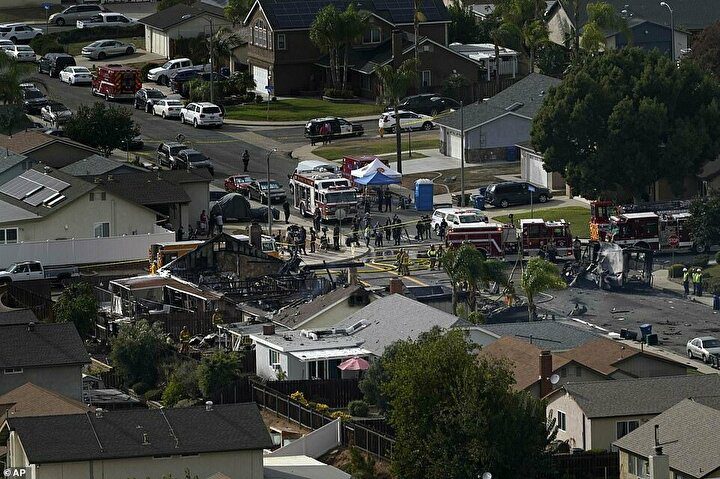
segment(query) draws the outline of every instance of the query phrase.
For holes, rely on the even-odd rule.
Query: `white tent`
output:
[[[402,175],[376,158],[370,163],[359,169],[351,171],[351,175],[356,178],[361,178],[373,175],[378,171],[387,177],[393,179],[400,179]]]

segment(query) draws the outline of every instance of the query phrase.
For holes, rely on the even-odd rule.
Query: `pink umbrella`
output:
[[[338,366],[339,369],[345,371],[363,371],[369,369],[370,365],[367,361],[361,358],[357,357],[353,357],[344,361],[340,364]]]

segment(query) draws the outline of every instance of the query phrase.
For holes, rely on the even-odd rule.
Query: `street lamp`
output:
[[[273,148],[272,150],[268,151],[266,158],[267,168],[267,178],[266,191],[268,212],[267,213],[268,231],[268,235],[272,236],[272,210],[271,206],[270,183],[270,158],[273,152],[277,152],[277,148]]]
[[[214,104],[214,80],[213,76],[214,68],[214,40],[213,25],[213,18],[199,17],[210,23],[210,65],[211,69],[210,74],[210,102]],[[181,17],[182,20],[186,20],[191,18],[194,16],[191,14],[186,14]]]
[[[669,4],[663,1],[659,5],[665,7],[669,10],[670,16],[671,39],[671,56],[674,63],[676,59],[675,56],[674,30],[674,25],[673,10]]]

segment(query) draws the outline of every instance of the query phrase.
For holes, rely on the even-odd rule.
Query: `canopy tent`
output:
[[[402,175],[385,164],[380,160],[376,158],[370,163],[361,168],[352,171],[351,174],[354,178],[362,178],[370,176],[376,173],[382,173],[385,177],[395,179],[396,179],[399,184]],[[365,182],[360,184],[366,184]]]
[[[386,176],[384,173],[377,171],[361,178],[357,178],[354,180],[356,184],[367,186],[380,186],[394,184],[398,184],[401,182],[400,177],[394,177],[396,178]]]

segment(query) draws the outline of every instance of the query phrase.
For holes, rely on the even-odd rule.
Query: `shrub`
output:
[[[710,259],[709,255],[697,255],[690,264],[690,266],[695,267],[699,267],[704,268],[708,266],[709,260]]]
[[[161,66],[159,63],[151,62],[143,65],[140,70],[141,72],[141,79],[146,80],[150,69],[152,69]]]
[[[715,260],[717,264],[720,264],[720,251],[718,251],[715,256]]]
[[[197,400],[193,399],[184,399],[179,401],[175,404],[176,409],[177,408],[185,408],[194,406],[197,402]]]
[[[145,399],[149,401],[155,401],[160,400],[163,394],[163,390],[161,389],[149,389],[144,395]]]
[[[328,405],[326,404],[321,403],[317,403],[312,407],[318,412],[322,414],[326,414],[329,410],[330,409]]]
[[[668,277],[671,278],[681,278],[683,274],[683,269],[687,267],[683,264],[672,264],[668,269]]]
[[[348,410],[351,415],[357,417],[368,417],[369,408],[368,404],[362,400],[353,400],[348,405]]]
[[[351,420],[352,418],[349,414],[343,411],[335,411],[330,414],[330,416],[334,419],[338,419],[338,418],[344,421]]]
[[[162,393],[162,400],[165,405],[170,407],[174,406],[183,399],[188,399],[183,397],[183,393],[182,386],[175,376],[173,376],[167,385]]]
[[[131,388],[137,395],[144,395],[150,388],[147,383],[142,382],[138,382],[134,384],[133,384]]]
[[[306,400],[303,393],[299,391],[296,391],[290,395],[290,398],[295,401],[301,404],[306,406],[310,403]]]
[[[712,277],[703,281],[703,289],[710,294],[715,295],[720,295],[720,278],[716,277]]]
[[[140,24],[134,26],[121,28],[113,27],[98,27],[86,29],[73,29],[65,31],[47,34],[48,37],[52,36],[57,38],[58,42],[62,44],[86,41],[90,42],[96,40],[117,38],[138,37],[145,37],[144,25]]]
[[[42,56],[48,53],[63,53],[67,50],[58,41],[57,37],[50,35],[42,35],[38,36],[31,40],[30,45],[37,54]]]
[[[324,89],[324,96],[332,98],[349,99],[355,98],[353,92],[349,90],[343,90],[330,88]]]

